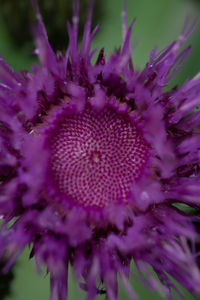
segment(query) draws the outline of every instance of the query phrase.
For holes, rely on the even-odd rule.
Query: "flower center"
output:
[[[60,193],[64,194],[66,198],[78,204],[86,206],[92,206],[103,207],[112,204],[121,203],[128,204],[127,196],[130,190],[131,185],[141,174],[149,155],[149,148],[136,126],[127,115],[121,115],[111,108],[106,108],[100,112],[96,112],[88,106],[83,113],[65,117],[62,122],[57,123],[54,130],[51,133],[50,141],[51,157],[50,162],[51,176]]]

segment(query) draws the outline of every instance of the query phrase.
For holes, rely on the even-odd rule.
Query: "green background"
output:
[[[186,16],[190,15],[192,19],[200,14],[200,6],[198,1],[186,0],[131,0],[127,1],[128,23],[136,16],[136,22],[134,26],[132,41],[137,45],[133,54],[133,58],[136,68],[142,68],[145,64],[148,58],[148,54],[154,46],[158,46],[160,50],[177,37],[181,31]],[[34,265],[34,260],[29,260],[29,249],[25,250],[18,260],[14,270],[15,274],[15,278],[12,284],[12,294],[5,299],[8,300],[36,300],[49,300],[49,280],[48,275],[44,274],[39,276],[36,272]],[[101,26],[99,31],[93,42],[93,46],[97,47],[98,49],[105,48],[106,56],[108,56],[115,47],[119,47],[121,43],[121,15],[122,1],[118,0],[100,0],[102,7]],[[30,68],[30,64],[34,59],[24,47],[17,48],[6,29],[6,24],[3,22],[0,10],[0,52],[9,64],[16,70]],[[187,43],[192,44],[193,48],[187,60],[177,74],[176,79],[170,84],[181,83],[195,75],[200,69],[200,62],[199,53],[200,49],[199,26]],[[156,300],[162,299],[155,293],[150,292],[138,283],[134,282],[133,284],[135,288],[142,300],[147,300],[151,299]],[[80,299],[85,299],[84,293],[79,291],[73,280],[72,272],[70,270],[69,287],[69,300]],[[120,287],[120,294],[119,299],[127,299],[124,289]],[[193,299],[185,290],[184,292],[187,300]],[[173,299],[180,299],[176,294]],[[105,295],[98,298],[104,299]],[[21,15],[18,16],[20,22]]]

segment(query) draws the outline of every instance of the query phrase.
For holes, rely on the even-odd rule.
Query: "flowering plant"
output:
[[[49,43],[38,7],[34,1],[34,6],[38,22],[35,31],[36,54],[39,56],[40,66],[33,64],[31,72],[15,73],[1,57],[0,64],[0,173],[1,179],[0,192],[0,213],[4,221],[0,233],[0,253],[8,262],[3,271],[7,271],[27,244],[31,246],[31,257],[35,257],[36,265],[40,271],[40,265],[45,264],[50,275],[51,287],[51,300],[65,300],[67,296],[67,282],[68,264],[72,265],[75,277],[82,289],[86,290],[88,300],[92,300],[100,293],[106,293],[107,300],[117,300],[117,276],[119,276],[130,298],[134,300],[134,293],[128,279],[133,274],[130,265],[133,260],[140,277],[152,288],[171,299],[171,288],[177,289],[171,280],[171,276],[194,295],[200,292],[200,274],[196,261],[197,255],[195,248],[197,234],[193,225],[194,217],[192,213],[187,213],[178,208],[177,204],[185,204],[197,210],[199,204],[199,185],[200,113],[196,108],[200,105],[200,74],[184,83],[182,87],[166,91],[165,86],[174,75],[190,51],[190,46],[179,53],[180,48],[196,26],[197,21],[191,26],[186,24],[179,38],[159,53],[154,48],[143,71],[136,71],[133,66],[129,44],[133,22],[127,29],[126,22],[126,10],[122,12],[123,39],[121,48],[114,51],[107,60],[104,51],[100,50],[96,63],[90,62],[96,50],[91,48],[91,42],[99,26],[91,32],[92,4],[89,10],[80,50],[77,45],[78,21],[78,1],[74,6],[73,24],[67,23],[69,43],[66,53],[54,53]],[[155,279],[149,270],[150,265],[156,273],[159,280]],[[100,288],[103,283],[105,290]]]

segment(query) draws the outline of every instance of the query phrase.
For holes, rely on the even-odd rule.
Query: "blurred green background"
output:
[[[148,58],[148,54],[154,46],[158,46],[160,50],[177,37],[182,29],[186,16],[191,16],[191,20],[200,15],[200,1],[190,0],[158,0],[154,1],[144,0],[127,0],[127,4],[128,24],[136,16],[136,21],[133,31],[133,41],[136,46],[133,55],[134,64],[136,68],[143,68]],[[24,69],[30,69],[30,64],[37,59],[32,55],[33,45],[31,42],[31,34],[28,36],[24,29],[30,26],[27,20],[28,13],[17,9],[19,2],[23,7],[23,1],[27,9],[30,13],[30,5],[28,0],[0,0],[0,52],[6,60],[15,70]],[[29,260],[29,249],[25,250],[18,260],[14,269],[15,278],[12,284],[12,294],[3,300],[49,300],[49,277],[44,273],[41,277],[36,273],[33,260]],[[101,27],[93,42],[93,46],[99,49],[104,48],[107,57],[115,47],[119,47],[121,43],[121,18],[122,0],[95,0],[98,2],[94,18],[94,24],[100,23]],[[62,6],[66,9],[66,18],[71,14],[70,8],[66,7],[66,1],[71,7],[71,1],[67,0],[48,0],[48,7],[43,6],[43,1],[37,1],[42,4],[44,18],[49,32],[52,32],[50,41],[56,36],[56,32],[63,31],[59,34],[60,40],[55,42],[63,49],[67,44],[66,31],[65,26],[59,27],[62,22],[64,16]],[[192,51],[183,66],[178,72],[176,77],[170,85],[183,83],[187,79],[195,75],[200,69],[200,37],[199,26],[186,44],[192,44]],[[132,282],[135,288],[142,300],[157,300],[161,299],[159,295],[149,291],[138,283]],[[84,299],[84,293],[79,291],[73,280],[72,272],[70,272],[69,285],[69,300]],[[120,299],[126,300],[127,298],[123,288],[120,288]],[[13,8],[5,10],[5,2],[13,4]],[[186,300],[194,299],[185,291],[184,292]],[[17,28],[17,33],[21,36],[16,38],[12,28]],[[85,18],[85,9],[83,5],[83,10],[81,13]],[[178,295],[174,295],[175,300],[181,299]],[[55,11],[54,3],[60,8]],[[47,13],[47,18],[45,10],[54,10]],[[105,299],[104,295],[97,299]],[[53,47],[56,47],[53,40]],[[62,16],[58,12],[62,12]]]

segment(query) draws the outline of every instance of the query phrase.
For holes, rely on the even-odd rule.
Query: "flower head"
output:
[[[130,265],[133,260],[139,275],[152,288],[171,299],[171,287],[176,289],[171,280],[171,276],[193,294],[200,292],[200,275],[196,262],[195,242],[197,237],[193,224],[194,216],[179,209],[176,204],[186,204],[194,209],[198,207],[200,199],[199,165],[200,137],[199,129],[200,121],[200,112],[196,109],[200,104],[200,74],[184,83],[182,87],[166,91],[165,86],[178,69],[189,52],[190,46],[179,54],[179,49],[195,27],[195,22],[191,27],[185,26],[180,37],[158,53],[154,48],[143,71],[136,71],[133,66],[129,43],[133,22],[126,28],[126,11],[122,12],[123,40],[121,48],[117,50],[106,60],[102,49],[95,64],[91,62],[95,50],[91,48],[91,41],[97,30],[98,26],[91,32],[91,6],[84,30],[80,51],[77,47],[78,17],[78,2],[75,2],[73,24],[67,23],[69,38],[69,45],[66,52],[54,54],[48,40],[37,5],[34,5],[38,22],[35,32],[36,52],[39,58],[40,66],[32,65],[32,72],[14,73],[1,57],[0,66],[0,159],[1,190],[0,203],[0,212],[4,222],[1,227],[0,254],[9,261],[4,270],[9,268],[26,245],[32,245],[31,256],[35,257],[37,266],[45,264],[50,275],[51,285],[51,300],[65,300],[67,295],[67,280],[68,264],[72,265],[77,282],[85,289],[90,300],[103,291],[99,288],[103,283],[108,300],[117,299],[117,276],[119,276],[130,298],[133,299],[133,292],[128,280],[131,275]],[[158,281],[149,271],[149,265],[157,273]]]

